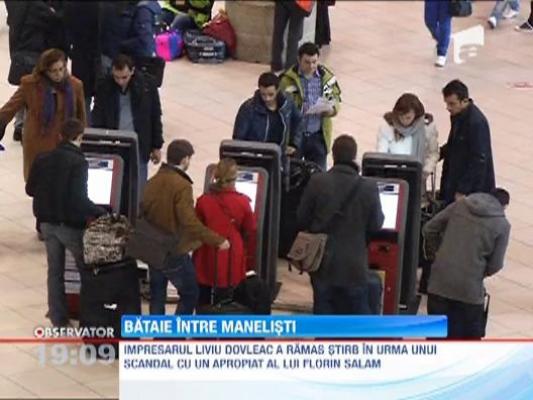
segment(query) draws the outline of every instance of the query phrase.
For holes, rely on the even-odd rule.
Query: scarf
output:
[[[74,98],[73,89],[68,75],[61,82],[57,83],[52,81],[46,77],[42,81],[42,95],[43,101],[42,122],[45,129],[44,132],[47,132],[55,117],[57,104],[54,95],[54,89],[58,96],[61,94],[64,96],[64,112],[63,119],[64,121],[74,116]]]
[[[412,137],[412,145],[410,154],[416,157],[424,166],[426,153],[426,119],[424,115],[415,120],[410,126],[406,127],[402,126],[396,119],[392,117],[392,113],[387,113],[385,116],[385,120],[393,127],[394,131],[395,140],[400,141],[407,137]]]

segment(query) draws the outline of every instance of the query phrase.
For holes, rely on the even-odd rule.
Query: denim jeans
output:
[[[432,294],[428,294],[427,310],[429,315],[446,315],[448,319],[448,333],[447,338],[452,339],[479,339],[485,336],[485,327],[486,323],[484,313],[484,304],[469,304]]]
[[[53,325],[58,326],[65,325],[69,321],[64,279],[65,265],[65,249],[67,249],[73,254],[77,267],[81,271],[84,265],[83,258],[83,230],[69,227],[62,224],[41,223],[40,228],[42,232],[47,253],[48,270],[47,279],[48,301],[48,315]]]
[[[26,112],[26,110],[25,108],[21,108],[15,115],[14,128],[17,129],[22,129],[24,124]]]
[[[508,7],[514,11],[519,11],[520,9],[520,0],[496,0],[496,3],[493,8],[490,15],[491,17],[495,17],[497,22],[499,22],[502,18],[503,13],[507,8]]]
[[[144,188],[147,182],[148,176],[148,165],[147,161],[146,164],[140,157],[139,160],[139,171],[138,192],[138,202],[140,205],[142,198]]]
[[[324,140],[323,133],[320,131],[316,133],[312,134],[304,133],[302,140],[301,150],[303,158],[306,160],[314,162],[320,166],[324,172],[327,170],[327,152],[326,145]]]
[[[322,282],[318,279],[311,277],[311,282],[313,290],[313,314],[327,314],[358,315],[370,314],[368,286],[348,285],[344,286],[332,285]]]
[[[199,293],[195,270],[191,257],[187,254],[179,256],[169,257],[163,269],[157,269],[149,266],[150,276],[150,314],[157,314],[164,315],[167,291],[167,286],[169,281],[177,290],[180,297],[180,301],[176,309],[176,314],[184,314],[188,315],[192,314],[197,304]]]
[[[446,56],[450,40],[451,32],[451,20],[452,18],[449,11],[449,1],[431,0],[425,0],[425,14],[424,12],[425,23],[432,36],[437,42],[437,56]]]
[[[192,17],[187,14],[183,13],[178,13],[175,17],[171,24],[171,28],[179,31],[182,33],[188,30],[197,29],[199,29],[198,28]]]

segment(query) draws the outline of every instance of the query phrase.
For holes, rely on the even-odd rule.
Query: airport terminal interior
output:
[[[434,67],[434,43],[424,24],[423,2],[371,1],[338,1],[330,10],[332,43],[322,48],[321,61],[334,71],[342,89],[342,109],[334,121],[334,135],[351,134],[359,144],[358,161],[364,152],[375,150],[377,131],[384,113],[392,108],[396,99],[404,92],[416,93],[437,122],[440,145],[446,141],[451,125],[441,93],[442,86],[456,77],[466,83],[475,102],[485,114],[490,124],[497,185],[508,189],[512,199],[506,213],[513,227],[504,268],[498,275],[485,281],[491,297],[487,338],[530,338],[533,331],[533,189],[533,81],[533,35],[529,32],[517,32],[513,27],[527,18],[530,1],[522,1],[522,11],[519,19],[503,21],[495,30],[488,30],[486,20],[493,2],[475,1],[472,17],[453,19],[453,34],[478,26],[483,27],[484,40],[482,45],[465,45],[460,53],[453,55],[460,40],[451,41],[447,65],[443,69]],[[160,90],[163,113],[163,130],[166,144],[175,138],[186,138],[192,142],[196,150],[190,169],[196,198],[202,193],[206,166],[218,160],[220,140],[231,138],[234,119],[239,105],[255,91],[258,74],[268,70],[268,66],[230,60],[218,65],[199,65],[183,58],[167,63],[163,85]],[[2,142],[5,148],[0,154],[0,339],[32,338],[34,327],[50,325],[46,317],[46,258],[44,244],[37,239],[30,198],[25,195],[22,171],[22,147],[13,141],[11,123]],[[118,364],[86,366],[40,366],[36,344],[0,342],[0,398],[118,398]],[[311,308],[311,290],[307,276],[288,272],[286,261],[279,261],[278,275],[283,283],[277,302],[298,305],[303,311]],[[7,83],[9,58],[7,30],[4,23],[0,36],[0,84],[0,102],[5,102],[15,89]],[[425,313],[424,295],[418,313]],[[158,167],[151,165],[149,173],[154,174]],[[169,305],[167,312],[172,312],[175,305]]]

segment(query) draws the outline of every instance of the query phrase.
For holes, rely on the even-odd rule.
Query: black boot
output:
[[[22,142],[22,127],[17,127],[14,129],[13,136],[13,140],[15,141]]]

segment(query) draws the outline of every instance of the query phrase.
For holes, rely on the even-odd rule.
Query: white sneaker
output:
[[[502,15],[503,18],[506,19],[512,19],[516,18],[519,14],[519,11],[516,11],[510,8],[508,8]]]
[[[440,67],[444,67],[444,66],[446,62],[446,56],[437,56],[435,63],[435,66]]]
[[[488,18],[487,22],[491,29],[495,29],[497,25],[497,21],[495,17],[493,16],[492,16]]]

